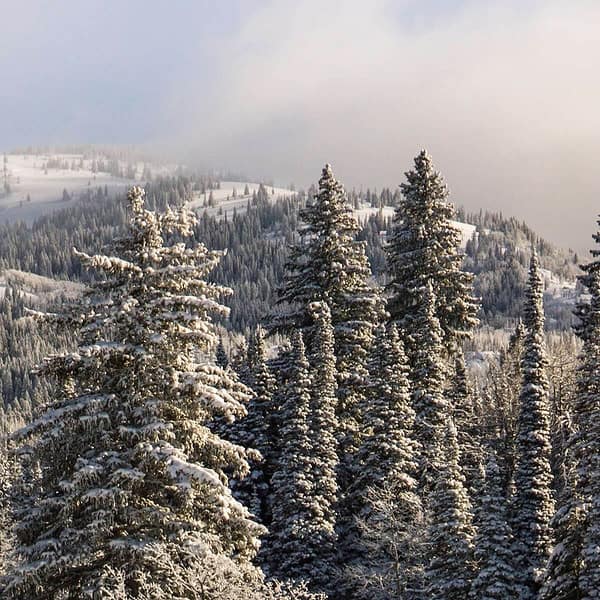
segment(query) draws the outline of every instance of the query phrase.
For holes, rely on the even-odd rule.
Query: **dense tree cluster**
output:
[[[221,598],[441,599],[592,600],[600,587],[599,381],[600,279],[592,266],[583,280],[592,300],[580,311],[582,347],[566,334],[546,334],[541,260],[553,251],[520,224],[491,214],[479,214],[480,235],[460,253],[455,209],[428,153],[420,152],[398,193],[347,193],[328,164],[311,194],[272,204],[264,186],[244,215],[194,216],[182,207],[199,182],[189,178],[155,179],[147,190],[131,188],[126,207],[103,195],[88,212],[97,235],[65,234],[54,216],[30,228],[5,227],[10,240],[0,244],[3,266],[28,267],[36,230],[60,239],[42,272],[86,282],[85,290],[68,298],[52,296],[58,311],[8,290],[0,303],[4,406],[0,452],[1,595],[8,598],[216,599]],[[504,262],[507,273],[529,261],[528,277],[512,288],[504,312],[522,317],[511,336],[478,328],[476,292],[484,280],[483,258]],[[362,227],[352,209],[366,202],[396,206],[392,221],[376,214]],[[527,249],[494,253],[491,229],[505,236],[525,237]],[[230,310],[224,303],[236,281],[240,298],[230,302],[235,334],[223,328]],[[74,259],[58,250],[63,243],[80,243]],[[34,381],[26,371],[46,354]],[[516,314],[513,293],[521,295],[522,309]],[[21,235],[24,248],[12,248]],[[256,325],[264,317],[268,330]]]

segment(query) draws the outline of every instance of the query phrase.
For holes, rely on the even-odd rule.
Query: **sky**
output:
[[[95,143],[144,145],[183,162],[207,168],[222,168],[303,187],[317,180],[325,161],[348,188],[398,186],[419,150],[426,147],[448,183],[453,201],[469,210],[490,209],[523,219],[548,239],[580,251],[590,246],[600,205],[598,159],[600,155],[600,2],[593,0],[349,0],[337,2],[325,0],[52,0],[0,0],[0,150],[31,144]]]

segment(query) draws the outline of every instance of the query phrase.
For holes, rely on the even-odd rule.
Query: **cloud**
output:
[[[398,185],[418,148],[427,147],[446,176],[456,202],[471,208],[499,209],[526,219],[550,238],[581,248],[581,233],[593,227],[595,185],[593,176],[600,135],[599,84],[596,74],[600,45],[595,26],[600,16],[600,5],[590,2],[462,2],[446,3],[443,12],[435,2],[276,2],[266,3],[250,15],[234,38],[228,39],[217,64],[221,75],[211,90],[193,90],[190,95],[206,95],[198,121],[190,114],[182,133],[192,147],[217,161],[253,173],[271,174],[283,181],[314,182],[323,163],[329,161],[347,185]],[[565,229],[565,207],[575,213],[568,216],[573,228]]]
[[[549,238],[579,248],[587,246],[598,207],[595,168],[600,144],[600,81],[597,76],[600,41],[595,27],[600,18],[600,4],[592,1],[516,0],[334,0],[176,1],[169,3],[58,0],[51,4],[33,1],[12,4],[0,52],[3,92],[0,96],[0,140],[7,145],[68,141],[156,143],[187,160],[211,167],[223,167],[303,185],[316,180],[323,162],[330,162],[346,186],[396,186],[419,149],[427,146],[448,181],[454,201],[470,209],[489,208],[522,217]]]

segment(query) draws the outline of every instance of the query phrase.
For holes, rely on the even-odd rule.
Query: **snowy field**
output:
[[[88,190],[95,192],[97,188],[106,186],[110,192],[120,191],[131,185],[134,181],[129,179],[119,178],[104,172],[92,173],[92,159],[83,160],[81,155],[30,155],[8,154],[6,163],[7,177],[11,192],[7,194],[3,193],[4,173],[4,165],[2,156],[0,156],[0,221],[14,222],[21,220],[29,223],[39,216],[52,212],[68,205],[80,197],[86,195]],[[48,160],[66,162],[71,166],[75,165],[76,169],[45,168]],[[64,202],[63,197],[64,189],[71,199]]]
[[[252,201],[252,194],[258,191],[260,184],[247,182],[231,181],[221,181],[219,189],[212,190],[213,200],[216,206],[208,207],[209,198],[211,191],[204,193],[196,192],[193,200],[187,203],[187,207],[203,214],[205,210],[209,216],[222,217],[226,215],[231,216],[235,208],[236,213],[241,214],[245,212],[249,201]],[[288,198],[294,196],[295,192],[285,188],[264,185],[270,200],[274,202],[282,198]],[[246,188],[249,193],[244,195]]]

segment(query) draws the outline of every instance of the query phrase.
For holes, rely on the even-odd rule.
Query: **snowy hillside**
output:
[[[8,288],[18,292],[25,299],[36,302],[37,301],[45,302],[62,297],[72,297],[78,295],[83,288],[83,285],[78,283],[50,278],[27,272],[12,269],[8,269],[0,273],[0,297],[4,297],[5,293]]]
[[[68,205],[76,200],[87,196],[88,190],[93,191],[100,187],[110,192],[121,191],[131,185],[137,178],[141,178],[142,172],[138,165],[134,165],[136,179],[116,176],[107,172],[97,170],[93,159],[73,154],[32,155],[8,154],[0,158],[0,221],[14,222],[21,220],[30,223],[37,217]]]
[[[371,216],[381,214],[385,219],[393,217],[396,208],[390,206],[385,206],[380,209],[372,206],[364,206],[353,211],[360,223],[365,223]],[[461,241],[460,246],[463,250],[466,246],[467,242],[477,235],[476,226],[471,224],[457,221],[450,221],[451,224],[461,231]]]
[[[207,215],[218,217],[232,214],[234,209],[238,215],[244,213],[253,196],[259,192],[261,184],[236,181],[221,181],[219,189],[208,190],[204,193],[196,192],[192,201],[187,203],[188,208],[202,212],[206,211]],[[263,186],[270,201],[274,202],[279,199],[294,196],[295,192],[285,188],[269,186]]]

